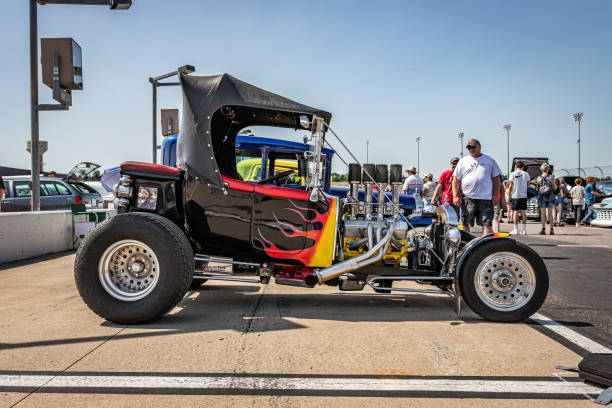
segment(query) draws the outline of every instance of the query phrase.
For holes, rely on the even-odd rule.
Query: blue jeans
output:
[[[582,221],[586,223],[590,223],[594,215],[593,204],[591,203],[592,204],[587,204],[587,212],[585,216]]]

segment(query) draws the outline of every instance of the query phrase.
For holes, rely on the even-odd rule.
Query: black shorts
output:
[[[494,215],[493,205],[491,200],[477,199],[471,199],[464,196],[461,201],[461,218],[463,226],[473,226],[475,221],[478,226],[492,226],[492,222]]]
[[[527,198],[513,198],[512,201],[512,210],[527,210]]]

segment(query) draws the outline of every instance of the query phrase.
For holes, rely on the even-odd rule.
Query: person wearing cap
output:
[[[438,183],[431,200],[431,204],[435,206],[438,202],[441,203],[447,203],[454,206],[458,207],[460,203],[455,203],[453,199],[452,183],[453,177],[453,173],[459,160],[459,157],[452,157],[450,160],[450,169],[443,172],[440,177]],[[437,198],[440,197],[440,200]]]
[[[425,203],[430,203],[434,196],[434,192],[436,188],[435,182],[433,182],[433,174],[431,173],[426,173],[424,177],[424,184],[423,186],[422,197]]]
[[[416,169],[414,166],[410,166],[406,171],[407,174],[408,172],[408,176],[405,180],[402,190],[402,194],[412,194],[416,193],[420,194],[423,188],[423,181],[416,173]]]
[[[476,139],[470,139],[466,146],[470,154],[459,161],[453,174],[453,202],[459,202],[459,196],[461,191],[461,217],[464,230],[469,231],[474,222],[483,227],[484,234],[489,234],[493,232],[492,227],[494,212],[494,206],[499,202],[500,180],[501,170],[493,158],[481,152],[481,143]]]

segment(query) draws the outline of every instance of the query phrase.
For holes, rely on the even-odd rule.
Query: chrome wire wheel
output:
[[[122,240],[114,243],[105,250],[100,259],[98,269],[100,282],[105,290],[113,297],[122,301],[136,301],[142,299],[152,292],[159,280],[159,263],[156,255],[149,246],[140,241],[134,240]]]
[[[526,305],[533,296],[536,288],[536,279],[534,271],[530,263],[524,257],[512,252],[498,252],[488,256],[480,262],[474,275],[474,283],[477,294],[481,301],[494,310],[506,312],[519,309]]]

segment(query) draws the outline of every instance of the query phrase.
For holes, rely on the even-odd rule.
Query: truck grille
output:
[[[597,210],[596,213],[596,219],[603,220],[612,220],[612,210]]]
[[[527,206],[527,215],[531,216],[532,215],[537,216],[538,214],[537,210],[538,206],[537,205],[537,201],[528,201]]]

